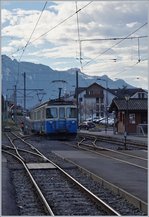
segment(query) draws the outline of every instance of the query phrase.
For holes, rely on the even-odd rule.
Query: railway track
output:
[[[116,215],[120,216],[119,212],[115,210],[101,199],[89,190],[73,177],[56,164],[50,160],[38,150],[34,146],[28,142],[21,138],[15,138],[14,134],[13,137],[7,136],[12,146],[3,146],[2,150],[5,154],[10,155],[16,158],[23,166],[27,175],[35,189],[36,189],[36,193],[40,199],[42,205],[40,206],[46,211],[44,215],[106,215]],[[22,208],[22,210],[25,205],[24,204],[20,205]],[[43,213],[39,214],[43,216]],[[33,214],[36,215],[36,213]]]
[[[132,167],[133,168],[134,174],[137,169],[140,171],[141,170],[145,171],[143,173],[147,173],[147,152],[141,151],[134,152],[131,150],[124,150],[122,149],[119,151],[112,146],[112,149],[106,148],[105,147],[105,142],[102,146],[100,141],[99,145],[98,142],[99,142],[95,136],[87,138],[82,136],[78,142],[76,143],[78,144],[73,144],[73,145],[67,142],[64,143],[66,144],[80,150],[84,150],[91,153],[114,160]],[[143,211],[147,213],[148,207],[147,203],[139,198],[128,192],[104,179],[101,177],[96,175],[92,172],[82,167],[76,162],[67,158],[65,158],[76,165],[80,168],[80,170],[91,175],[93,179],[98,180],[98,182],[109,189],[125,198],[126,198],[126,200],[133,204],[137,207]],[[141,158],[140,154],[142,153],[144,154]]]
[[[84,137],[77,143],[77,147],[84,150],[90,151],[101,156],[108,157],[106,158],[111,158],[129,165],[132,166],[137,167],[143,169],[147,171],[148,162],[147,158],[138,156],[135,154],[127,152],[123,152],[122,150],[115,150],[112,148],[108,148],[104,147],[107,145],[102,145],[102,147],[101,148],[101,143],[97,145],[96,142],[98,141],[96,137],[94,139],[92,136],[92,140],[88,137],[86,142],[86,137]],[[90,143],[89,140],[89,139],[90,139]]]
[[[100,143],[105,145],[103,146],[110,146],[110,148],[115,149],[120,149],[135,150],[133,149],[141,150],[139,149],[147,150],[147,143],[142,142],[138,141],[134,141],[130,139],[127,139],[126,141],[126,145],[125,143],[125,139],[123,138],[112,137],[107,135],[106,136],[102,135],[96,135],[96,134],[94,135],[90,133],[86,133],[80,132],[78,134],[78,139],[81,138],[85,138],[91,140],[96,143],[96,142],[100,142]]]

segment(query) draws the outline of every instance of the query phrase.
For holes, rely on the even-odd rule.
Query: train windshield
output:
[[[47,108],[46,111],[46,118],[57,118],[58,116],[57,108],[53,107],[49,108]]]
[[[76,118],[77,116],[77,109],[76,108],[68,107],[66,110],[66,114],[68,118]]]
[[[60,107],[59,110],[59,118],[64,119],[65,117],[65,107]]]

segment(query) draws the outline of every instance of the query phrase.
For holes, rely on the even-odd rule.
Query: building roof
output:
[[[90,87],[91,87],[94,86],[92,87],[96,86],[101,87],[103,89],[107,89],[105,88],[99,84],[95,82],[93,83],[86,88],[86,89],[90,89]]]
[[[123,98],[126,96],[124,95],[129,95],[130,97],[137,93],[138,92],[147,92],[141,88],[128,88],[130,89],[125,88],[119,89],[121,88],[118,89],[108,89],[108,91],[112,93],[114,95],[119,98]]]
[[[149,101],[146,99],[137,99],[131,98],[128,100],[128,106],[127,103],[125,99],[114,99],[111,104],[109,110],[109,112],[111,112],[116,109],[120,111],[124,111],[127,110],[127,105],[128,107],[128,110],[135,111],[139,110],[140,111],[147,111],[148,107],[147,102]]]

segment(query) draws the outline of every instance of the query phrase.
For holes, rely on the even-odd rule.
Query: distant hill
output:
[[[26,72],[26,79],[27,107],[31,107],[38,103],[42,96],[44,101],[50,98],[58,98],[58,88],[62,88],[62,96],[65,93],[70,93],[74,91],[76,84],[76,71],[79,70],[79,87],[86,87],[95,82],[96,82],[106,88],[106,82],[101,80],[97,80],[97,78],[104,79],[108,81],[108,88],[123,88],[125,85],[129,88],[133,88],[133,87],[121,79],[114,81],[107,76],[106,75],[102,76],[90,76],[83,73],[78,69],[73,68],[68,70],[62,71],[54,70],[48,66],[40,64],[36,64],[29,62],[20,62],[20,65],[17,60],[13,60],[6,55],[2,55],[2,93],[4,96],[8,95],[8,98],[13,100],[14,86],[17,81],[17,102],[23,106],[23,94],[24,82],[23,73]],[[36,91],[32,89],[44,89],[43,92]]]

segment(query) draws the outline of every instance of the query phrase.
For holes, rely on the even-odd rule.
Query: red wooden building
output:
[[[122,133],[127,132],[128,134],[131,133],[138,133],[139,128],[143,127],[142,130],[144,130],[145,133],[147,133],[148,114],[148,102],[147,98],[129,98],[129,100],[124,99],[114,98],[112,102],[109,109],[109,112],[114,112],[115,114],[115,124],[116,130],[118,133]]]

